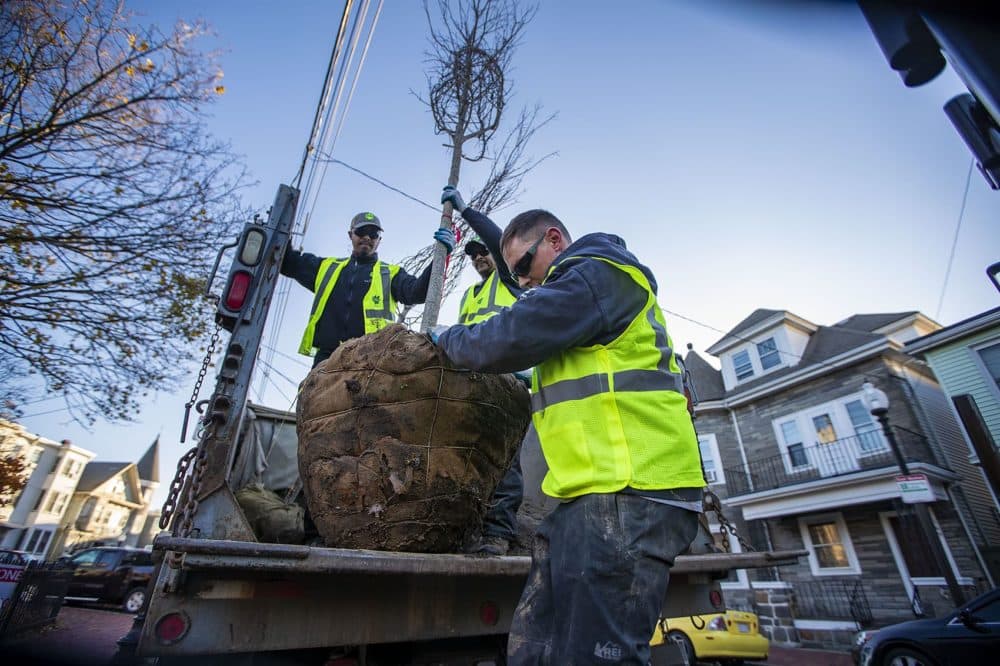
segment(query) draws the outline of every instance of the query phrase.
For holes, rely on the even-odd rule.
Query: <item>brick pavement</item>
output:
[[[14,641],[0,645],[0,661],[11,666],[73,665],[82,664],[98,666],[108,664],[114,655],[117,648],[116,642],[131,628],[134,615],[90,607],[63,606],[54,625]]]

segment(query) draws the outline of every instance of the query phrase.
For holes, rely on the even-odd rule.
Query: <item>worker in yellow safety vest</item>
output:
[[[541,490],[562,502],[543,520],[535,536],[530,574],[511,623],[507,664],[649,663],[649,640],[666,596],[670,567],[696,536],[704,484],[697,441],[683,389],[683,380],[657,299],[657,284],[650,270],[627,249],[623,240],[613,234],[591,233],[573,241],[563,223],[548,211],[535,209],[519,214],[509,223],[500,240],[503,260],[526,292],[508,308],[471,327],[458,325],[430,335],[455,365],[473,370],[504,373],[534,367],[531,398],[532,418],[548,468]]]
[[[344,258],[326,258],[290,249],[286,252],[281,268],[281,273],[294,279],[315,294],[308,322],[300,343],[299,353],[314,357],[313,367],[328,358],[339,345],[347,340],[380,330],[394,321],[396,316],[396,303],[419,304],[424,302],[430,281],[431,264],[417,277],[413,277],[399,266],[380,261],[377,251],[383,231],[379,218],[370,212],[361,212],[352,218],[348,232],[352,247],[352,256]],[[444,245],[450,253],[456,243],[454,233],[449,229],[437,229],[433,238]]]

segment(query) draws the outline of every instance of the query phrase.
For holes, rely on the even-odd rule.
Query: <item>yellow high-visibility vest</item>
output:
[[[647,278],[638,268],[599,257],[573,256],[566,261],[601,260],[628,274],[647,294],[647,303],[619,337],[608,343],[569,349],[535,367],[532,383],[532,417],[549,470],[542,482],[542,491],[555,498],[567,499],[590,493],[609,493],[624,489],[655,490],[704,486],[697,440],[683,390],[682,374],[675,358],[663,315]]]
[[[476,285],[471,286],[464,294],[460,305],[459,318],[459,323],[463,325],[470,325],[487,320],[505,308],[510,306],[518,299],[499,278],[495,269],[476,293]]]
[[[364,326],[366,334],[376,332],[394,322],[396,303],[393,299],[390,286],[393,279],[400,270],[400,266],[376,261],[372,266],[372,276],[371,283],[362,303],[364,311]],[[325,258],[321,263],[316,278],[314,290],[315,293],[310,317],[299,347],[299,353],[308,356],[315,356],[318,350],[313,344],[316,326],[324,311],[338,278],[350,259]]]

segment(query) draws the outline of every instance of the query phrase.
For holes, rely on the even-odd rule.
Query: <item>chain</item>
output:
[[[162,508],[159,523],[160,529],[167,529],[171,519],[177,508],[178,500],[190,464],[197,454],[197,445],[184,454],[179,460],[174,478],[171,483],[167,498]],[[185,441],[191,407],[195,405],[203,382],[211,363],[217,344],[220,340],[221,326],[217,326],[211,338],[194,386],[191,398],[185,406],[185,410],[180,441]]]
[[[751,552],[756,550],[738,533],[736,528],[732,523],[724,514],[717,494],[710,490],[706,490],[704,494],[704,511],[707,513],[711,511],[715,511],[720,527],[720,533],[722,537],[722,542],[725,552],[732,552],[729,535],[736,537],[744,552]]]

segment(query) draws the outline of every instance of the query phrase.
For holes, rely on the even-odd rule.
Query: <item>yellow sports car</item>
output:
[[[716,613],[689,617],[661,618],[650,643],[654,646],[669,641],[679,644],[686,653],[688,662],[693,664],[696,660],[721,661],[730,664],[738,664],[745,660],[767,660],[769,640],[759,632],[758,618],[754,613],[728,610],[723,613]]]

